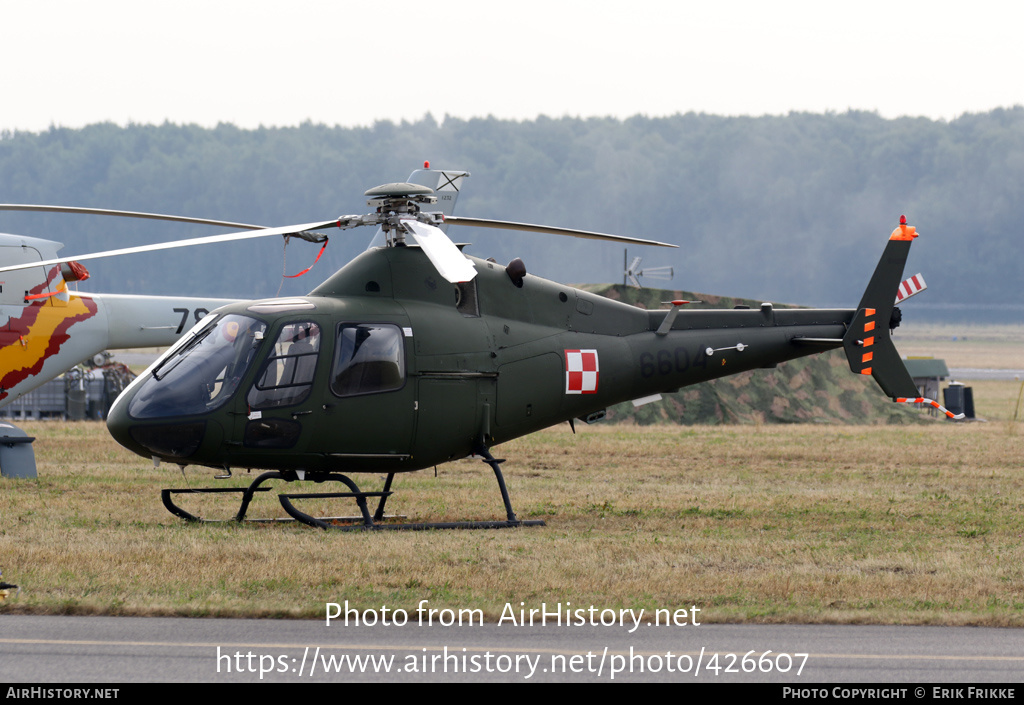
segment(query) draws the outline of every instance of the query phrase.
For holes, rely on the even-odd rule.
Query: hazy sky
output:
[[[303,121],[362,126],[380,119],[417,120],[425,114],[531,119],[537,116],[658,116],[690,111],[752,115],[872,109],[887,117],[918,115],[942,119],[1024,103],[1023,2],[869,1],[852,2],[739,0],[735,2],[518,0],[502,4],[472,0],[363,2],[282,0],[149,0],[0,0],[0,130],[44,130],[51,125],[74,127],[105,120],[120,123],[235,123],[244,127],[297,124]]]

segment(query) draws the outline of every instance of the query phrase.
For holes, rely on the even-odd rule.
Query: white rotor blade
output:
[[[631,244],[672,247],[676,249],[677,245],[656,241],[617,235],[588,231],[515,222],[452,216],[445,216],[444,221],[451,224],[514,230],[521,230],[591,239],[606,240]]]
[[[28,204],[0,204],[0,211],[14,211],[49,212],[94,215],[114,216],[202,224],[252,230],[262,229],[267,226],[227,221],[133,211],[61,206]]]
[[[451,241],[438,227],[413,220],[401,220],[403,224],[411,234],[443,278],[453,283],[468,282],[476,276],[477,272],[473,264]]]
[[[54,259],[4,267],[0,267],[0,272],[12,271],[37,267],[43,267],[73,261],[83,261],[121,255],[163,250],[195,245],[210,244],[278,235],[285,235],[331,227],[339,227],[339,221],[336,219],[329,221],[286,226],[253,231],[247,231],[140,246]]]

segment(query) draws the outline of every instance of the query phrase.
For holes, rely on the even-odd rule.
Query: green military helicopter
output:
[[[367,190],[372,213],[301,225],[257,230],[116,251],[121,253],[269,235],[324,239],[312,231],[379,225],[379,246],[371,246],[306,296],[236,302],[217,309],[201,320],[125,390],[109,413],[107,427],[120,445],[153,460],[218,468],[229,478],[233,468],[266,470],[246,488],[164,489],[163,502],[172,513],[187,520],[201,520],[174,502],[180,493],[238,492],[242,497],[236,520],[244,521],[251,500],[269,480],[339,482],[347,491],[278,495],[283,508],[295,519],[320,528],[376,529],[491,528],[544,524],[515,517],[494,446],[563,421],[600,421],[608,406],[625,401],[644,401],[685,386],[842,347],[854,373],[871,375],[893,400],[935,403],[921,398],[889,336],[900,317],[894,302],[915,229],[901,218],[856,309],[775,309],[768,302],[756,310],[685,310],[686,301],[673,301],[667,310],[643,310],[531,275],[518,258],[507,265],[464,255],[442,229],[451,224],[538,231],[646,245],[674,246],[667,243],[590,232],[450,215],[464,172],[431,170],[427,164],[406,181]],[[494,471],[507,515],[503,522],[387,523],[383,515],[395,475],[470,456],[480,457]],[[301,512],[295,501],[313,498],[355,498],[361,513],[355,523],[341,524]],[[350,476],[361,472],[385,476],[381,491],[362,491]],[[83,260],[112,253],[67,258]]]

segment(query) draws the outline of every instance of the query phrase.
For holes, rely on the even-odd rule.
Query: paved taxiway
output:
[[[592,681],[618,681],[829,683],[1014,683],[1024,671],[1024,630],[999,628],[795,625],[710,625],[671,627],[640,626],[633,633],[620,626],[526,627],[493,624],[457,627],[325,625],[324,621],[42,616],[0,615],[0,683],[286,682],[421,681],[515,682]]]

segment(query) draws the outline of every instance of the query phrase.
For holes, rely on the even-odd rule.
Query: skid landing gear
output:
[[[394,477],[393,473],[387,476],[383,489],[378,492],[363,491],[347,476],[340,473],[328,473],[308,478],[318,482],[337,481],[345,485],[349,491],[293,494],[280,494],[278,498],[284,510],[296,521],[319,528],[350,531],[359,530],[414,530],[449,529],[493,529],[526,526],[546,526],[543,520],[519,520],[513,511],[500,466],[505,461],[496,459],[485,449],[478,454],[494,471],[508,518],[504,521],[480,521],[424,523],[383,523],[386,500],[393,493],[390,488]],[[244,522],[249,505],[257,492],[267,492],[271,488],[259,486],[264,482],[276,479],[290,482],[300,479],[294,471],[270,471],[260,475],[246,488],[163,489],[161,493],[163,504],[173,514],[193,523],[207,521],[188,512],[173,502],[173,496],[180,494],[221,494],[234,493],[242,495],[240,507],[234,521]],[[356,499],[361,514],[357,517],[314,517],[299,510],[292,500],[350,498]],[[368,502],[371,498],[377,500],[377,507],[371,517]]]

